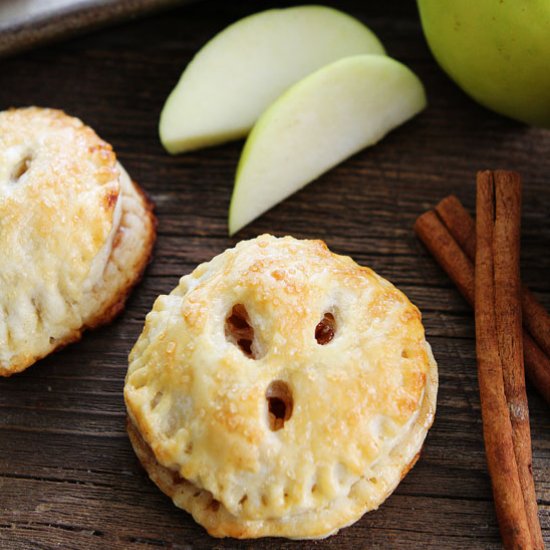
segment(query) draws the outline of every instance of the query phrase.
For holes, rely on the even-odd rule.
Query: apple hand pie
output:
[[[399,290],[371,270],[357,265],[351,258],[332,254],[323,242],[264,236],[238,244],[181,279],[170,295],[158,297],[130,357],[125,387],[129,437],[137,454],[152,480],[181,508],[189,512],[212,536],[244,538],[275,536],[294,538],[323,538],[358,520],[365,512],[375,509],[389,496],[416,461],[436,410],[437,367],[426,339],[419,312]]]
[[[79,120],[56,110],[31,107],[0,112],[0,375],[7,376],[24,369],[56,349],[80,338],[83,330],[109,322],[122,308],[131,289],[139,279],[150,256],[155,236],[155,222],[150,202],[117,161],[112,148]]]

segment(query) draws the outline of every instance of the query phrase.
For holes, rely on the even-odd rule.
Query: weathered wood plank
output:
[[[412,233],[414,218],[452,192],[472,211],[474,205],[475,173],[478,169],[503,167],[518,170],[524,177],[522,264],[524,280],[536,290],[543,303],[550,308],[550,156],[550,132],[526,127],[494,115],[473,103],[440,71],[426,48],[413,3],[341,1],[337,5],[367,22],[379,35],[391,54],[412,66],[428,88],[429,109],[373,147],[356,155],[245,228],[236,238],[227,238],[226,219],[233,177],[243,142],[174,157],[164,154],[157,137],[157,120],[163,100],[198,47],[227,24],[253,11],[273,6],[268,0],[256,2],[209,0],[188,7],[1,61],[0,107],[34,104],[61,108],[82,118],[113,144],[125,167],[149,192],[156,203],[160,223],[155,258],[118,321],[85,336],[83,341],[51,356],[21,375],[0,382],[0,547],[9,549],[34,548],[248,548],[500,548],[500,542],[485,465],[476,374],[473,318],[470,309]],[[180,276],[242,239],[264,232],[324,239],[335,252],[350,255],[392,281],[419,306],[440,370],[438,413],[418,464],[383,506],[337,536],[321,542],[296,543],[271,539],[259,542],[215,541],[157,490],[139,466],[124,432],[123,388],[127,356],[157,295],[172,290]],[[533,467],[545,540],[550,544],[550,415],[546,403],[529,387],[533,442]]]

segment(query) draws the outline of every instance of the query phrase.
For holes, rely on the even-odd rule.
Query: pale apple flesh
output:
[[[260,118],[249,135],[238,166],[229,215],[229,231],[232,235],[263,213],[340,162],[362,149],[377,142],[390,131],[421,111],[426,105],[425,93],[421,82],[407,67],[388,57],[375,55],[360,55],[340,60],[319,70],[293,86],[278,99]]]
[[[432,53],[445,72],[467,93],[481,104],[499,113],[533,125],[550,128],[550,0],[532,0],[528,2],[513,0],[502,1],[494,0],[419,0],[418,4],[423,28]]]
[[[322,6],[301,6],[278,10],[269,10],[243,19],[225,29],[203,47],[185,69],[177,85],[168,98],[161,114],[159,132],[164,147],[171,153],[178,153],[245,137],[261,113],[285,90],[300,79],[327,64],[344,57],[363,53],[384,54],[383,47],[375,35],[361,22],[342,12]]]

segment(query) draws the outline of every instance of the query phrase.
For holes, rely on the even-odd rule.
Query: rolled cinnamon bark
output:
[[[453,194],[441,200],[436,206],[435,210],[453,237],[469,258],[473,263],[475,260],[476,241],[475,224],[473,219],[465,209],[460,201]]]
[[[455,196],[446,198],[437,205],[436,212],[430,211],[420,216],[415,224],[415,231],[429,250],[455,283],[470,304],[474,305],[474,267],[470,259],[475,256],[475,223]],[[538,520],[531,469],[530,435],[521,424],[526,417],[526,402],[518,403],[511,400],[515,428],[512,433],[512,451],[516,462],[515,475],[520,484],[521,496],[530,537],[529,547],[544,548]],[[530,336],[527,331],[523,330],[523,351],[528,374],[532,382],[550,404],[550,359]],[[523,286],[522,301],[524,312],[526,299],[544,310],[527,289]],[[537,314],[537,319],[543,319],[543,328],[546,322],[538,309],[528,309],[528,315]],[[512,426],[505,390],[506,411],[508,426]],[[509,278],[504,276],[504,285],[499,285],[506,294]],[[505,240],[504,253],[508,256],[509,242]],[[517,253],[513,253],[514,258],[509,258],[514,263],[520,251],[517,247]],[[519,315],[515,314],[516,338]],[[515,215],[519,231],[519,208]],[[501,373],[502,387],[504,387],[504,375]],[[497,507],[505,506],[507,511],[506,504],[497,503]],[[514,386],[508,390],[512,396]],[[503,481],[502,490],[508,486]],[[519,311],[519,307],[515,306],[515,312]],[[517,289],[513,292],[517,297]],[[515,354],[517,363],[517,348]]]
[[[516,233],[519,239],[519,222],[514,208],[509,208],[510,217],[506,218],[500,208],[507,202],[509,186],[497,185],[497,197],[495,202],[495,184],[492,172],[479,172],[477,179],[476,223],[475,302],[476,332],[476,350],[484,436],[487,462],[492,484],[495,505],[504,547],[512,549],[534,547],[534,540],[530,531],[513,438],[513,418],[528,417],[520,387],[517,358],[517,339],[516,318],[505,324],[508,307],[516,300],[519,311],[519,280],[514,280],[519,272],[512,264],[517,260],[517,254],[512,250],[512,261],[506,261],[503,257],[502,243],[507,240],[512,248],[516,247]],[[502,300],[501,291],[498,287],[505,275],[509,277],[512,297],[505,304]],[[506,368],[514,379],[505,384],[504,365],[505,357],[513,363]],[[507,401],[506,385],[510,391],[517,391],[511,404]],[[505,337],[500,333],[507,324],[513,332]],[[511,412],[516,405],[520,408],[517,415]],[[503,191],[506,195],[505,200],[500,196]]]
[[[427,211],[416,220],[414,227],[415,232],[439,264],[445,271],[471,306],[474,306],[474,268],[473,264],[434,211]]]
[[[450,195],[439,202],[435,209],[437,213],[453,237],[471,260],[475,262],[475,223],[458,199],[454,196]],[[550,315],[526,286],[522,284],[522,306],[523,324],[532,337],[545,355],[550,359]]]
[[[493,173],[495,189],[495,215],[493,249],[495,272],[495,309],[497,316],[497,334],[503,374],[505,391],[512,427],[512,436],[527,518],[534,548],[545,549],[540,524],[534,482],[532,472],[532,454],[528,404],[525,386],[525,372],[523,358],[520,259],[521,193],[521,179],[517,173],[499,170]]]
[[[523,284],[522,289],[522,303],[523,323],[535,341],[548,358],[550,355],[550,315],[527,287]]]
[[[455,196],[451,195],[443,199],[436,207],[435,212],[428,212],[420,216],[415,225],[415,231],[435,258],[455,283],[468,302],[473,306],[474,300],[473,278],[474,271],[473,262],[475,258],[475,222]],[[539,344],[539,340],[545,341],[545,335],[550,333],[550,316],[525,285],[522,285],[522,298],[524,355],[526,374],[533,385],[550,405],[550,353],[546,354]],[[464,289],[465,280],[471,280],[471,287]],[[464,252],[470,261],[468,266],[463,257]],[[534,329],[530,335],[526,329]],[[548,346],[550,349],[550,336],[548,336]],[[457,279],[462,279],[462,286]],[[465,271],[472,271],[467,275]]]

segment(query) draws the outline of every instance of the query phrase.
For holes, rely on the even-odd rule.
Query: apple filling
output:
[[[101,283],[104,271],[111,255],[116,234],[118,233],[122,216],[123,206],[123,194],[121,189],[118,195],[115,199],[116,202],[113,213],[112,227],[103,246],[93,260],[88,276],[83,285],[83,292],[89,292],[97,285]],[[120,175],[120,180],[124,177],[129,177],[119,163]]]

